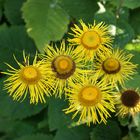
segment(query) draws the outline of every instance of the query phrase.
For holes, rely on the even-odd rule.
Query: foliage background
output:
[[[0,0],[0,71],[5,71],[8,67],[3,63],[5,62],[9,63],[15,67],[17,66],[13,58],[14,53],[19,61],[23,62],[22,51],[24,50],[34,56],[36,50],[43,52],[44,44],[59,41],[63,38],[68,38],[66,34],[70,29],[70,27],[80,19],[87,23],[91,23],[95,20],[98,22],[102,21],[112,25],[112,33],[114,36],[114,42],[113,47],[118,47],[128,50],[135,55],[132,62],[139,64],[138,73],[132,80],[125,83],[128,88],[140,88],[140,15],[140,0]],[[140,113],[132,119],[130,116],[123,119],[115,117],[109,119],[107,125],[99,124],[101,125],[91,125],[89,128],[85,125],[76,126],[75,120],[71,120],[71,115],[65,115],[62,109],[67,107],[67,101],[53,98],[47,99],[47,104],[30,105],[28,99],[21,103],[13,101],[3,89],[3,80],[5,79],[5,75],[0,74],[0,140],[72,140],[70,139],[77,140],[140,140]]]

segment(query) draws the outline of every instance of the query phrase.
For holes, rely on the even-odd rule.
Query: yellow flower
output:
[[[29,63],[29,56],[25,56],[25,54],[23,51],[23,56],[25,65],[22,64],[17,61],[15,57],[14,57],[16,61],[20,68],[18,69],[15,68],[8,64],[7,64],[9,67],[11,69],[6,71],[8,72],[3,72],[3,73],[8,75],[8,77],[5,81],[4,89],[8,90],[8,92],[13,98],[13,100],[17,100],[18,101],[22,99],[22,102],[26,97],[28,93],[30,97],[30,103],[37,103],[40,101],[41,103],[45,103],[45,95],[49,96],[49,92],[48,88],[49,84],[51,81],[49,77],[47,77],[47,73],[42,62],[41,61],[37,62],[37,54],[35,57],[31,66]],[[49,83],[48,81],[49,79]]]
[[[118,116],[123,117],[129,114],[133,116],[134,115],[139,112],[140,112],[140,96],[138,91],[136,90],[128,89],[126,89],[122,91],[115,95],[115,99],[116,105],[117,110],[116,111]]]
[[[114,102],[113,95],[111,94],[115,93],[112,91],[114,87],[102,81],[96,81],[87,77],[83,77],[82,82],[78,83],[70,83],[70,87],[67,89],[66,90],[69,102],[69,106],[66,110],[65,108],[64,110],[66,114],[69,113],[74,112],[73,118],[79,114],[80,116],[78,122],[79,124],[83,123],[87,123],[89,126],[91,122],[95,123],[99,123],[104,122],[104,123],[108,122],[105,120],[109,117],[110,117],[109,111],[114,112]]]
[[[81,20],[80,19],[80,23],[82,27],[83,28],[81,28],[75,24],[71,29],[74,32],[72,33],[68,33],[71,34],[74,38],[67,40],[73,45],[78,45],[76,50],[84,53],[88,59],[90,58],[92,59],[94,55],[95,54],[99,51],[101,50],[104,51],[109,51],[109,48],[111,48],[111,45],[112,39],[109,33],[109,26],[106,25],[102,22],[101,22],[98,24],[95,23],[95,20],[93,25],[87,25]]]
[[[132,54],[126,54],[123,50],[115,49],[117,50],[112,50],[112,52],[100,53],[98,53],[98,55],[95,60],[94,69],[94,75],[97,79],[99,76],[103,76],[103,80],[105,80],[107,82],[112,82],[110,83],[115,84],[117,82],[121,85],[123,86],[124,85],[124,81],[130,79],[132,75],[136,73],[135,69],[137,65],[134,64],[130,62],[130,61],[133,56]]]
[[[48,70],[47,71],[48,75],[53,79],[53,83],[51,86],[53,90],[53,94],[61,98],[62,95],[64,91],[64,88],[68,86],[71,81],[75,82],[80,80],[83,73],[84,72],[86,72],[86,70],[83,70],[85,66],[83,62],[83,55],[80,54],[75,52],[73,47],[66,47],[65,43],[63,40],[62,42],[59,49],[58,45],[57,47],[56,45],[55,48],[52,46],[47,45],[47,46],[45,49],[45,55],[41,54],[40,57],[43,58],[44,62],[44,64]]]

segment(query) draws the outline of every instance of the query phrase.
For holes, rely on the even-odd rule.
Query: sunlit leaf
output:
[[[44,51],[43,50],[45,44],[50,43],[50,41],[56,41],[62,39],[62,38],[67,31],[67,27],[69,22],[69,17],[65,11],[53,0],[27,0],[22,9],[23,13],[23,17],[26,23],[27,33],[28,31],[29,36],[33,38],[37,46],[40,51]]]

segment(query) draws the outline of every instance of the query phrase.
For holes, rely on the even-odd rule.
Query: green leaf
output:
[[[130,51],[130,53],[132,53],[134,55],[131,60],[131,62],[134,62],[132,63],[137,64],[137,69],[136,69],[139,75],[140,73],[140,60],[139,62],[140,58],[140,52],[134,51]]]
[[[111,11],[107,11],[103,13],[99,13],[95,14],[94,19],[97,21],[101,22],[102,21],[106,23],[107,24],[111,24],[116,25],[116,18],[114,14],[114,13],[111,12]]]
[[[90,138],[89,131],[90,133],[90,128],[85,126],[78,126],[74,128],[65,128],[58,130],[54,138],[54,140],[89,140]]]
[[[125,49],[127,50],[140,52],[140,42],[136,42],[134,43],[130,43],[126,44]]]
[[[131,140],[129,136],[127,135],[123,137],[122,140]]]
[[[133,118],[133,123],[134,121],[135,127],[136,125],[139,129],[138,129],[140,133],[140,115],[138,112]]]
[[[126,20],[119,20],[116,25],[116,36],[114,42],[114,43],[118,48],[118,46],[122,48],[124,48],[125,45],[134,38],[134,31],[132,27],[126,22],[124,21]]]
[[[130,15],[129,20],[131,25],[135,31],[136,34],[140,34],[140,27],[139,29],[140,21],[140,17],[139,19],[140,12],[140,8],[130,11]],[[140,3],[140,2],[139,1],[139,3]]]
[[[136,128],[132,128],[130,132],[129,133],[130,139],[133,140],[139,140],[140,138],[140,132],[137,131]]]
[[[121,7],[119,8],[126,7],[132,9],[138,8],[140,5],[140,0],[106,0],[104,1],[108,1],[117,7]]]
[[[140,75],[136,74],[137,75],[134,75],[132,79],[126,81],[125,83],[125,87],[129,89],[135,89],[139,87],[140,86],[139,83],[140,79]]]
[[[21,119],[26,118],[30,116],[34,115],[38,113],[47,106],[45,105],[47,104],[41,104],[33,105],[29,103],[29,99],[27,99],[22,102],[13,101],[11,97],[8,96],[8,92],[7,94],[6,91],[3,90],[3,80],[5,79],[1,79],[0,82],[0,92],[1,90],[0,95],[0,116],[3,117],[9,118],[12,119]]]
[[[118,119],[120,123],[122,126],[126,126],[129,125],[130,121],[130,116],[124,116],[126,117],[121,118],[123,117],[118,117]]]
[[[9,119],[9,120],[4,118],[0,118],[0,125],[1,123],[0,128],[0,132],[3,132],[12,137],[12,136],[16,137],[30,134],[34,133],[36,131],[35,127],[30,124],[23,121],[22,122],[20,121],[14,121]]]
[[[13,66],[17,66],[17,65],[13,57],[13,53],[16,57],[18,61],[19,60],[21,63],[23,60],[23,50],[28,53],[35,54],[35,47],[32,41],[27,35],[24,27],[22,26],[14,26],[9,28],[4,26],[0,27],[0,70],[6,71],[7,67],[4,63],[6,62]]]
[[[30,135],[21,137],[22,138],[17,138],[14,140],[53,140],[53,137],[51,135],[41,134],[37,133],[39,134]]]
[[[93,127],[93,130],[91,134],[91,140],[120,140],[121,136],[121,132],[119,127],[117,123],[114,121],[109,121],[109,119],[106,125],[104,124],[97,125],[94,129]]]
[[[61,110],[65,109],[67,107],[66,104],[67,106],[66,102],[60,99],[57,99],[51,98],[49,102],[48,115],[48,119],[50,130],[53,130],[61,128],[66,127],[70,124],[71,120],[71,118]]]
[[[26,23],[27,31],[30,36],[31,37],[33,38],[37,46],[40,51],[43,51],[44,45],[50,42],[51,41],[56,41],[62,39],[63,35],[67,32],[67,27],[69,22],[69,18],[65,11],[53,0],[27,0],[22,9],[23,13],[23,17]]]
[[[23,24],[24,23],[22,18],[21,15],[21,7],[24,1],[25,3],[25,0],[6,0],[4,6],[5,11],[4,12],[6,17],[11,24],[17,24],[15,25],[19,24]]]
[[[73,16],[71,17],[78,19],[76,20],[82,19],[87,22],[93,22],[94,18],[93,20],[95,12],[97,12],[98,8],[99,8],[97,4],[97,0],[60,0],[61,2],[62,7],[68,12],[70,16]]]
[[[127,7],[131,9],[134,9],[140,7],[140,0],[124,0],[123,5],[123,6]]]
[[[0,0],[0,8],[2,9],[4,5],[5,1],[6,0]]]

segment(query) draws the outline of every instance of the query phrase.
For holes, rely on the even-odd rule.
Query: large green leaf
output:
[[[140,0],[106,0],[104,1],[108,1],[117,7],[119,7],[121,10],[122,7],[126,7],[132,9],[134,9],[140,7]]]
[[[129,135],[131,139],[132,140],[139,140],[140,138],[140,132],[135,129],[137,128],[132,128],[130,132],[129,131]]]
[[[22,18],[21,15],[21,7],[24,1],[25,3],[25,0],[24,0],[6,0],[4,5],[4,9],[5,11],[4,12],[6,16],[6,17],[11,24],[23,24],[24,23]]]
[[[12,136],[16,137],[30,134],[34,133],[36,130],[34,126],[30,124],[23,121],[14,121],[10,119],[0,118],[0,132],[6,133],[9,137],[13,137]]]
[[[74,128],[65,128],[58,130],[55,137],[54,136],[54,140],[89,140],[90,138],[89,131],[90,133],[90,128],[85,126],[78,126]]]
[[[124,0],[123,5],[124,6],[132,9],[140,7],[140,0]]]
[[[106,125],[104,124],[97,125],[94,129],[93,127],[93,130],[91,134],[91,140],[120,140],[121,138],[121,133],[120,129],[118,125],[115,121],[108,121]]]
[[[93,22],[94,18],[93,20],[95,12],[97,12],[98,9],[97,0],[60,0],[61,2],[62,7],[68,12],[70,16],[79,20],[80,19],[82,19],[87,22]]]
[[[129,89],[135,89],[139,87],[140,87],[139,80],[140,82],[140,75],[137,74],[133,76],[132,79],[129,80],[125,82],[125,87]]]
[[[114,42],[114,43],[118,48],[118,46],[124,48],[125,45],[134,38],[134,31],[132,27],[124,20],[118,20],[117,24],[116,25],[116,36]]]
[[[21,119],[26,118],[30,116],[34,115],[38,113],[47,106],[45,105],[47,104],[43,104],[33,105],[29,103],[29,99],[24,100],[23,102],[19,102],[13,101],[11,97],[8,96],[8,92],[7,94],[6,91],[3,90],[3,79],[1,79],[0,82],[0,116],[3,117],[9,118],[12,119]]]
[[[0,70],[6,71],[7,66],[3,63],[6,62],[13,66],[18,66],[13,58],[13,53],[17,58],[21,63],[23,60],[23,55],[22,57],[23,50],[28,53],[35,54],[35,47],[32,41],[27,35],[24,27],[22,26],[14,26],[9,28],[4,26],[0,27]]]
[[[140,17],[139,19],[140,12],[140,8],[133,10],[130,12],[130,20],[129,20],[131,25],[135,31],[136,34],[140,35],[140,27],[139,29],[140,21]],[[140,3],[140,2],[139,1],[139,3]]]
[[[27,31],[29,35],[33,38],[39,50],[42,51],[44,47],[44,45],[50,42],[51,41],[55,41],[60,40],[67,31],[67,27],[69,22],[69,18],[65,11],[53,0],[27,0],[22,9],[23,13],[23,17],[26,23]]]
[[[99,13],[95,14],[94,19],[98,21],[102,21],[108,24],[111,24],[116,25],[116,18],[114,14],[114,13],[111,12],[111,11],[107,11],[103,13]]]
[[[18,138],[14,139],[17,140],[53,140],[53,137],[50,135],[43,134],[39,133],[41,134],[37,133],[39,134],[29,135]]]
[[[48,118],[50,130],[60,129],[64,127],[68,127],[69,123],[70,125],[71,120],[72,119],[61,110],[65,109],[67,107],[66,104],[66,102],[62,100],[58,99],[51,98],[49,102],[48,114]]]
[[[132,53],[134,55],[131,61],[132,62],[135,64],[137,64],[137,71],[139,75],[140,73],[140,60],[139,62],[140,58],[140,52],[134,51],[130,51],[130,53]]]

